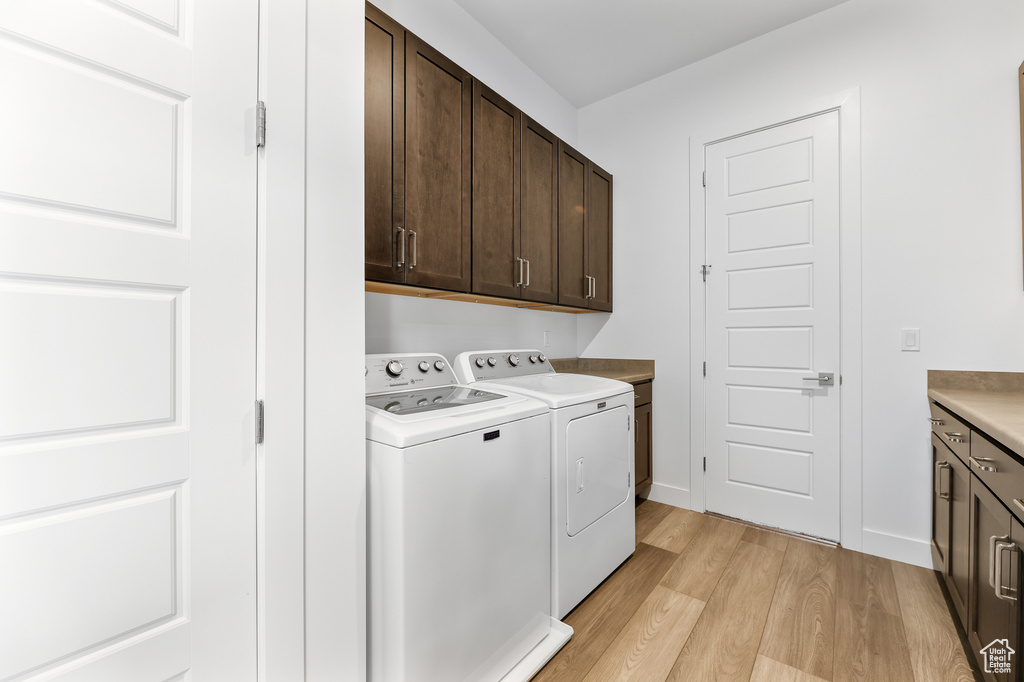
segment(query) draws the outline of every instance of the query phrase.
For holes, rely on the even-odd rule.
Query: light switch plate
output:
[[[901,351],[906,352],[915,352],[920,351],[920,328],[903,328],[901,331]]]

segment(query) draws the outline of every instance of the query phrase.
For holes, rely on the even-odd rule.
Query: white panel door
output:
[[[706,146],[706,262],[712,266],[706,282],[706,465],[705,490],[707,510],[771,526],[838,541],[840,528],[840,444],[839,135],[837,111],[818,115]],[[822,372],[833,376],[834,386],[817,380]]]
[[[228,0],[214,4],[181,0],[5,0],[0,10],[0,181],[0,680],[103,680],[256,679],[255,456],[251,426],[255,384],[255,263],[256,157],[246,138],[245,116],[256,100],[257,4]]]

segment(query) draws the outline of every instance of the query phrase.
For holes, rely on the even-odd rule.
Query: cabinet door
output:
[[[519,298],[525,269],[520,263],[520,158],[521,115],[519,110],[474,78],[473,84],[472,245],[472,292],[514,298]]]
[[[634,472],[637,490],[642,486],[650,484],[652,479],[652,451],[651,447],[652,413],[652,405],[648,403],[635,408],[635,447]]]
[[[593,295],[590,301],[590,309],[612,312],[612,176],[591,162],[588,167],[589,183],[589,193],[586,216],[587,220],[587,274],[593,278]]]
[[[415,36],[406,32],[406,167],[405,198],[407,254],[407,283],[453,291],[469,292],[471,272],[470,234],[471,226],[471,123],[472,83],[469,74]]]
[[[993,583],[995,568],[992,547],[992,539],[1009,541],[1011,530],[1011,515],[1002,504],[976,477],[972,477],[970,514],[971,518],[970,557],[969,622],[968,637],[980,666],[984,671],[985,663],[982,651],[998,640],[1006,639],[1015,651],[1020,652],[1017,641],[1010,641],[1015,635],[1019,618],[1015,602],[1006,601],[997,597]],[[1003,568],[1003,583],[1008,585],[1014,567],[1019,565],[1011,552],[1002,552],[1001,556],[1007,558]],[[985,680],[1002,682],[1015,679],[1009,674],[984,673]]]
[[[950,453],[947,457],[950,468],[950,530],[946,584],[962,625],[966,628],[969,585],[970,512],[971,499],[970,494],[971,476],[969,468],[956,456]]]
[[[932,549],[934,568],[942,573],[944,577],[948,577],[950,561],[949,551],[950,545],[951,496],[952,478],[952,468],[948,460],[955,459],[955,455],[932,433],[933,511],[931,545]]]
[[[369,280],[405,282],[405,266],[400,254],[403,247],[405,161],[404,46],[405,32],[402,27],[371,5],[367,4],[365,25],[364,156],[364,220],[365,278]]]
[[[588,195],[588,184],[587,159],[560,140],[559,145],[558,212],[558,249],[559,304],[585,308],[589,306],[590,284],[585,271],[587,256],[586,210]]]
[[[527,300],[546,303],[557,303],[559,286],[558,277],[558,138],[524,114],[522,120],[521,207],[521,257],[527,261],[529,278],[522,290],[522,297]]]

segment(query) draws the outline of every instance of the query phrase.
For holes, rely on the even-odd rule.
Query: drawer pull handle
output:
[[[1011,542],[1006,537],[994,543],[994,552],[993,556],[994,572],[994,588],[995,596],[1001,600],[1013,602],[1017,601],[1016,592],[1016,588],[1004,586],[1002,580],[1002,567],[1003,551],[1010,550],[1016,551],[1015,545]]]
[[[1023,513],[1024,511],[1024,500],[1015,498],[1014,497],[1013,502]]]
[[[958,432],[944,432],[944,434],[949,441],[955,443],[964,443],[965,441],[963,434]]]
[[[990,458],[981,458],[969,457],[970,463],[975,466],[979,469],[983,471],[990,472],[998,472],[999,470],[997,467],[984,465],[980,462],[989,462],[994,461]]]
[[[930,420],[932,426],[941,426],[945,425],[945,424],[944,420],[940,418],[935,418],[933,417],[928,419]]]

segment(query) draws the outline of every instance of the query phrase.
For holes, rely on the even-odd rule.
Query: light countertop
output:
[[[964,372],[928,370],[928,397],[963,419],[1024,459],[1024,373],[988,372]]]

